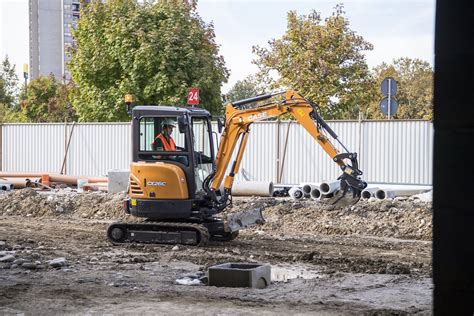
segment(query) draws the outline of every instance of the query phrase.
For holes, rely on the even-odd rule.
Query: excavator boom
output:
[[[341,183],[340,189],[333,200],[333,204],[338,205],[354,204],[359,200],[361,191],[368,185],[359,178],[362,174],[358,167],[357,154],[349,152],[339,140],[337,135],[327,124],[317,112],[317,106],[294,91],[290,90],[283,92],[263,95],[227,104],[225,115],[225,125],[216,159],[216,168],[209,180],[209,192],[215,197],[213,192],[217,192],[223,182],[224,186],[224,196],[219,200],[225,201],[231,190],[235,176],[238,172],[249,136],[249,128],[252,123],[263,120],[277,117],[287,114],[292,115],[340,168],[343,172],[339,179]],[[331,142],[328,135],[341,144],[346,152],[340,153]],[[245,105],[263,100],[270,100],[265,104],[251,108],[241,108]],[[225,174],[233,154],[238,145],[237,154],[227,177]]]

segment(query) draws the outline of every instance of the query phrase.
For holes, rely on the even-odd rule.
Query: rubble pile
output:
[[[425,202],[426,199],[410,197],[398,197],[394,199],[380,200],[362,200],[350,207],[338,208],[326,204],[313,201],[295,201],[289,198],[268,198],[255,197],[251,198],[234,198],[233,206],[223,214],[241,211],[257,207],[262,207],[266,224],[249,230],[255,233],[263,233],[277,237],[287,237],[317,234],[336,235],[363,235],[409,239],[432,240],[432,207],[431,202]],[[31,188],[27,188],[6,194],[0,195],[0,216],[14,216],[37,217],[45,216],[79,218],[99,220],[123,220],[132,218],[123,211],[122,204],[125,194],[111,194],[100,192],[89,192],[79,193],[66,189],[50,194],[39,193]]]
[[[354,234],[407,239],[432,240],[432,204],[415,198],[398,198],[391,200],[360,201],[351,207],[339,208],[312,201],[296,201],[289,199],[269,199],[255,198],[248,200],[234,200],[234,205],[230,213],[242,209],[256,207],[264,207],[263,215],[267,223],[252,230],[258,233],[265,233],[273,236],[282,237],[310,235],[316,233],[330,235],[349,235]]]
[[[129,216],[123,211],[122,202],[125,197],[125,193],[110,194],[99,192],[90,192],[78,193],[69,189],[60,190],[53,193],[40,193],[30,188],[20,189],[7,194],[0,195],[0,215],[35,217],[50,216],[61,216],[78,217],[90,219],[122,219]]]

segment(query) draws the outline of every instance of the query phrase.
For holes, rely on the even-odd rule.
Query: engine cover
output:
[[[130,166],[130,183],[129,194],[131,198],[144,199],[161,199],[165,200],[182,199],[188,199],[189,195],[187,186],[186,177],[183,170],[178,166],[170,163],[160,162],[133,162]]]

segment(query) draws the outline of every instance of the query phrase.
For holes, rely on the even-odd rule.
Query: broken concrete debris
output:
[[[8,254],[0,258],[0,263],[5,262],[13,262],[15,260],[15,256],[10,254]]]
[[[63,267],[67,265],[67,260],[65,258],[61,257],[49,261],[49,265],[54,268],[59,268]]]

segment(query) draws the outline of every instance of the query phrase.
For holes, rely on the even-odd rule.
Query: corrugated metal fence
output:
[[[106,175],[108,170],[128,168],[131,158],[131,148],[130,125],[122,123],[87,123],[71,124],[6,124],[1,126],[2,133],[1,142],[2,146],[1,159],[2,171],[33,172],[43,172],[60,173],[63,165],[66,174],[73,175]],[[64,156],[69,142],[69,147],[67,157]]]
[[[60,172],[64,162],[66,173],[72,175],[105,175],[109,169],[127,169],[131,158],[131,148],[130,125],[126,123],[84,123],[73,124],[8,124],[0,125],[1,150],[0,155],[2,171]],[[348,149],[359,154],[360,169],[364,171],[364,179],[371,182],[426,184],[432,184],[433,132],[432,123],[425,121],[395,121],[332,121],[328,122]],[[328,179],[335,179],[340,174],[340,170],[311,138],[309,134],[295,122],[284,122],[272,121],[253,124],[238,178],[250,180],[267,180],[283,183],[315,182]],[[65,159],[65,152],[69,141],[69,150]]]

